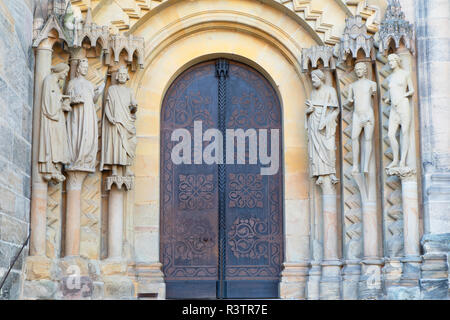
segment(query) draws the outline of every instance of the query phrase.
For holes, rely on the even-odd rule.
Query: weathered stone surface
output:
[[[20,247],[26,239],[28,230],[27,224],[24,222],[4,214],[0,214],[0,240],[16,244],[20,244]]]
[[[32,281],[37,280],[41,280],[45,279],[50,280],[52,277],[52,272],[53,262],[49,259],[45,257],[37,256],[27,257],[26,262],[26,279]]]
[[[449,283],[448,279],[444,279],[442,280],[421,280],[420,282],[420,286],[422,294],[421,298],[423,299],[430,300],[440,300],[448,298]]]
[[[50,299],[54,298],[57,292],[58,288],[58,283],[50,280],[38,280],[34,281],[25,281],[23,289],[23,299]]]
[[[0,292],[0,300],[16,300],[20,298],[20,287],[21,273],[17,271],[12,271],[9,275],[4,284]],[[0,279],[2,279],[3,275],[3,274],[0,270]]]
[[[11,263],[13,262],[15,258],[19,253],[21,247],[13,245],[10,245],[12,244],[1,241],[0,242],[0,268],[5,268],[5,269],[9,268]],[[15,263],[14,262],[13,270],[16,270],[21,271],[24,258],[25,254],[25,249],[18,257]]]
[[[0,268],[7,268],[19,252],[28,234],[30,186],[31,150],[31,130],[32,124],[31,114],[33,98],[33,80],[34,60],[31,48],[32,26],[32,6],[29,0],[9,0],[0,2]],[[19,272],[22,268],[23,258],[28,250],[26,248],[20,255],[6,281],[1,293],[2,299],[19,299],[21,277]]]
[[[129,299],[134,297],[134,286],[132,281],[128,277],[120,276],[106,276],[102,279],[104,279],[104,295],[105,299]]]
[[[420,298],[420,289],[417,287],[403,287],[397,286],[399,287],[394,287],[388,288],[387,293],[387,299],[390,300],[419,300]]]
[[[127,265],[126,261],[105,260],[101,262],[101,270],[102,274],[107,276],[114,275],[125,274],[127,270]]]

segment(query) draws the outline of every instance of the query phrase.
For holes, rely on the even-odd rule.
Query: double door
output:
[[[160,252],[166,284],[166,297],[170,299],[261,298],[277,298],[283,254],[283,210],[281,142],[281,108],[276,92],[270,84],[260,73],[244,64],[221,59],[198,64],[185,71],[170,86],[164,100],[161,113],[161,164],[160,207],[161,213]],[[269,165],[261,163],[261,135],[266,133],[268,143],[266,155],[277,152],[279,156],[276,174],[262,175],[261,169]],[[257,137],[246,137],[244,150],[238,148],[238,139],[234,140],[235,147],[232,156],[226,146],[231,136],[226,134],[228,129],[239,135],[238,128]],[[212,162],[206,158],[208,154],[219,157]],[[279,132],[279,140],[271,139],[275,131]],[[249,147],[256,140],[257,149],[255,162],[255,149]],[[208,129],[214,129],[215,134],[208,134]],[[214,142],[217,148],[211,152]],[[218,151],[223,145],[223,152]]]

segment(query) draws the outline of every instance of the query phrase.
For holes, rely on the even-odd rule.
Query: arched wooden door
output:
[[[258,72],[246,65],[221,59],[202,63],[192,67],[180,75],[170,87],[163,102],[161,118],[161,259],[166,282],[166,298],[275,298],[279,296],[278,288],[283,257],[283,205],[281,143],[281,106],[275,91],[268,81]],[[246,139],[245,164],[237,164],[238,148],[234,150],[234,164],[229,163],[230,155],[226,152],[227,138],[226,129],[254,129],[259,137],[267,129],[268,154],[279,152],[279,169],[273,175],[261,175],[262,164],[259,151],[257,164],[250,164],[250,138]],[[209,129],[217,129],[222,133],[224,150],[220,157],[224,163],[206,164],[199,156],[211,142],[205,140],[201,146],[194,139]],[[191,154],[188,161],[178,164],[173,163],[172,152],[181,140],[172,141],[172,135],[175,129],[187,129],[190,134]],[[279,131],[279,138],[272,145],[271,138],[275,131]]]

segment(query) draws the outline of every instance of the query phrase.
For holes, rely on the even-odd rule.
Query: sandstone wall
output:
[[[34,59],[31,47],[32,36],[33,6],[33,0],[0,0],[0,164],[0,282],[6,272],[28,236],[29,228],[31,157],[33,85]],[[22,252],[0,293],[0,299],[18,299],[20,291],[22,263],[28,250],[26,247]]]

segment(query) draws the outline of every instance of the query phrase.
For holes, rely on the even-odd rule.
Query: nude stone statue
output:
[[[412,112],[409,99],[414,93],[414,88],[412,79],[409,73],[401,68],[401,58],[396,54],[390,54],[388,58],[389,65],[393,72],[388,79],[389,96],[383,101],[386,103],[391,105],[388,134],[393,153],[393,161],[388,167],[388,169],[399,167],[403,169],[407,167],[406,161],[411,139],[410,132],[412,117]],[[401,128],[401,139],[402,143],[401,152],[401,158],[399,163],[399,144],[396,137],[396,133],[400,126]]]
[[[365,63],[360,62],[355,65],[355,72],[358,78],[358,80],[350,85],[348,92],[347,106],[354,105],[352,132],[353,167],[352,173],[360,173],[360,141],[359,141],[362,130],[364,129],[364,157],[363,172],[368,174],[369,168],[369,162],[372,154],[373,148],[374,118],[374,114],[372,98],[377,93],[377,87],[376,83],[366,78],[367,74],[367,67]]]
[[[70,159],[64,111],[68,112],[72,110],[67,103],[67,96],[62,95],[61,89],[58,81],[65,80],[70,69],[67,64],[61,63],[51,68],[52,73],[44,79],[42,92],[41,119],[39,143],[39,170],[43,175],[44,180],[49,181],[62,182],[66,178],[61,174],[62,165],[68,163]]]
[[[118,84],[110,86],[108,90],[102,124],[102,143],[101,166],[99,170],[112,169],[112,176],[118,176],[118,167],[122,167],[122,174],[129,176],[133,175],[130,168],[135,157],[136,141],[136,131],[135,124],[137,108],[137,102],[131,89],[125,86],[126,83],[129,79],[128,71],[126,67],[121,67],[118,71],[116,77]]]
[[[335,151],[336,149],[335,138],[337,123],[336,119],[339,113],[339,109],[337,95],[334,88],[325,84],[325,76],[323,72],[319,70],[314,70],[311,74],[313,88],[310,99],[306,101],[306,112],[307,120],[306,127],[308,131],[309,144],[308,145],[312,178],[317,176],[317,184],[322,185],[325,177],[329,177],[332,184],[337,183],[335,163],[336,165]]]
[[[81,59],[78,64],[76,77],[70,81],[67,90],[70,97],[70,101],[73,111],[68,114],[67,121],[67,125],[69,146],[71,153],[71,161],[66,167],[67,171],[95,172],[96,162],[96,157],[98,150],[98,121],[95,104],[101,95],[105,84],[103,84],[94,89],[93,84],[84,78],[88,72],[88,59]]]

